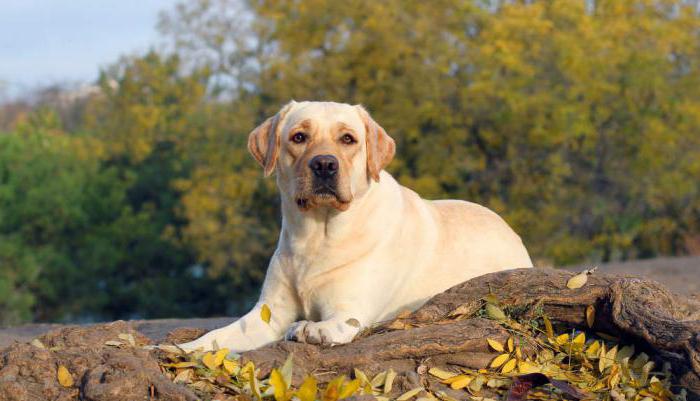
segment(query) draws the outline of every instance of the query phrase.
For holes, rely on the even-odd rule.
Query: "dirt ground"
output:
[[[668,287],[671,291],[679,294],[692,296],[700,300],[700,256],[692,257],[660,258],[620,263],[603,264],[599,266],[599,271],[603,273],[640,276],[656,281]],[[218,317],[216,318],[194,319],[165,319],[136,321],[136,329],[148,337],[155,340],[163,339],[169,332],[178,327],[196,327],[208,330],[226,325],[236,319],[229,317]],[[0,328],[0,348],[8,346],[15,342],[27,342],[54,329],[62,327],[58,324],[28,324],[14,327]],[[591,265],[566,267],[566,270],[574,271],[591,267]]]

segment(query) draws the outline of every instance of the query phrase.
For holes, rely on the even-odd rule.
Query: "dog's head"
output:
[[[394,158],[395,144],[382,127],[376,123],[362,106],[327,102],[296,102],[292,101],[250,133],[248,147],[251,153],[263,168],[266,176],[277,170],[280,189],[292,199],[302,211],[318,207],[332,207],[342,211],[347,209],[354,198],[361,196],[368,188],[371,180],[379,181],[379,172]]]

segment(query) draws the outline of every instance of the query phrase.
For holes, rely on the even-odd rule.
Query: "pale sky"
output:
[[[108,65],[117,60],[120,55],[145,51],[161,42],[156,29],[159,10],[174,8],[175,0],[0,0],[0,96],[13,96],[38,86],[62,82],[92,82],[97,78],[100,67]]]

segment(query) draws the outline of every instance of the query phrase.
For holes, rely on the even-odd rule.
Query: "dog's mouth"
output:
[[[321,184],[317,186],[312,190],[313,194],[320,197],[332,196],[333,197],[338,198],[337,190],[333,187],[325,184]]]
[[[299,194],[296,198],[296,204],[300,210],[305,211],[319,207],[331,207],[340,211],[347,210],[352,199],[352,197],[346,198],[336,189],[330,186],[322,184],[319,184],[312,189],[309,193]]]

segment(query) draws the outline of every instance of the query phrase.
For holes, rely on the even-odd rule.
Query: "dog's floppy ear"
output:
[[[386,132],[383,128],[376,123],[365,109],[360,105],[355,105],[364,123],[366,132],[367,164],[367,170],[369,177],[378,182],[380,171],[391,162],[395,154],[395,142]]]
[[[293,99],[288,103],[276,114],[268,119],[257,127],[249,134],[248,143],[248,149],[259,164],[263,167],[264,175],[269,176],[274,170],[279,155],[280,141],[280,133],[286,116],[296,103]]]

